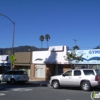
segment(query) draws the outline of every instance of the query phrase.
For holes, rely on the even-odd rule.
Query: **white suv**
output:
[[[14,84],[17,82],[24,82],[24,83],[28,81],[29,79],[28,75],[26,71],[18,70],[8,70],[10,71],[6,71],[3,75],[2,73],[1,82],[5,82],[9,83]]]
[[[56,89],[62,86],[77,87],[81,87],[81,89],[87,91],[91,89],[93,87],[95,87],[100,86],[100,71],[99,70],[91,69],[72,69],[70,70],[69,70],[63,73],[62,75],[52,76],[50,80],[50,85],[55,89]]]

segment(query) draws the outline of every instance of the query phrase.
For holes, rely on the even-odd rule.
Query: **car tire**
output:
[[[89,82],[85,81],[81,83],[81,89],[85,91],[89,91],[91,88],[91,86]]]
[[[52,87],[55,89],[61,88],[60,87],[60,85],[58,80],[54,80],[52,83]]]
[[[10,82],[10,84],[14,85],[15,84],[15,80],[13,79],[11,79]]]

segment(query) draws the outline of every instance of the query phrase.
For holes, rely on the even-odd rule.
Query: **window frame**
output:
[[[74,70],[73,72],[73,76],[81,76],[82,74],[81,70]],[[75,71],[79,71],[80,73],[80,75],[75,75]]]
[[[63,76],[72,76],[72,70],[66,71],[65,73],[63,73]],[[71,72],[71,75],[67,75],[70,74],[70,73],[67,72]],[[68,73],[68,74],[67,73]]]

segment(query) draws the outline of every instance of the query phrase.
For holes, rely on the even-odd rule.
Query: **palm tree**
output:
[[[41,42],[41,48],[43,48],[43,43],[42,43],[44,40],[44,36],[42,34],[39,38],[39,39]]]
[[[48,40],[50,39],[50,35],[48,33],[47,35],[46,33],[45,38],[47,42],[47,49],[48,47]]]

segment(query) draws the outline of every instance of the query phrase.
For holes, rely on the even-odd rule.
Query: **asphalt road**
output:
[[[76,88],[68,88],[56,89],[51,88],[53,87],[47,86],[40,86],[38,83],[38,85],[30,83],[24,84],[25,85],[21,84],[13,85],[6,84],[2,83],[4,84],[0,84],[0,100],[91,100],[90,95],[92,91],[86,92]],[[99,91],[99,89],[98,89],[94,91]]]

